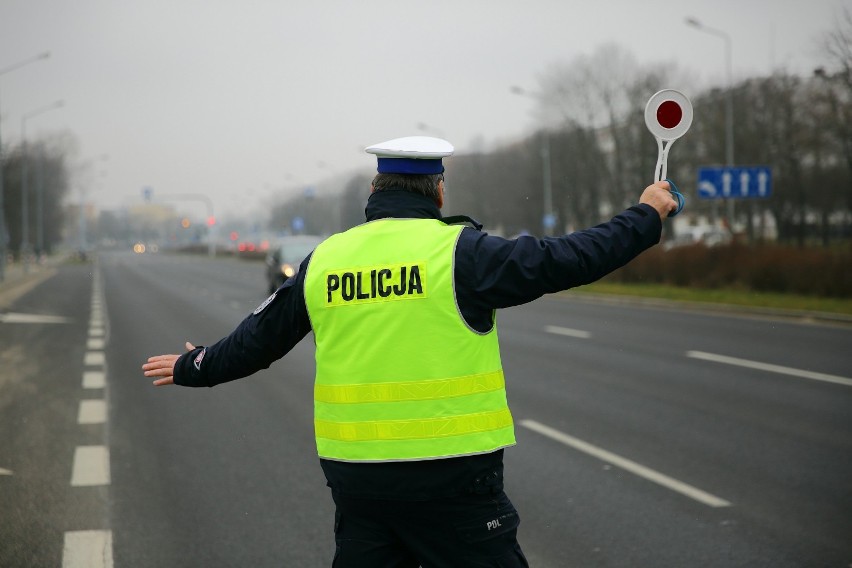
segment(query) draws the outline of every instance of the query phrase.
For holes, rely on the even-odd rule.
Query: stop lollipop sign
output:
[[[693,117],[693,109],[690,101],[683,93],[672,89],[666,89],[656,93],[651,97],[646,105],[644,116],[647,128],[655,137],[658,147],[658,158],[654,174],[654,181],[667,180],[673,195],[678,204],[677,210],[669,214],[670,217],[678,214],[683,208],[685,200],[672,181],[667,179],[667,162],[669,149],[672,143],[686,133],[691,125]]]
[[[655,137],[664,141],[672,141],[680,137],[687,132],[691,125],[693,117],[693,111],[691,103],[687,97],[679,91],[667,88],[656,93],[649,99],[645,109],[645,118],[646,126]]]

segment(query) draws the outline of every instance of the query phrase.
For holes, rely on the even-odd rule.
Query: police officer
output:
[[[440,216],[444,198],[443,158],[452,155],[453,147],[443,139],[407,136],[366,148],[379,158],[366,210],[366,223],[327,238],[302,263],[298,271],[225,338],[206,348],[188,344],[186,354],[153,356],[143,366],[145,376],[155,378],[154,385],[213,386],[255,373],[282,357],[311,330],[316,341],[315,434],[320,463],[336,504],[334,567],[519,567],[528,565],[517,540],[518,514],[503,490],[503,450],[515,443],[512,417],[507,403],[496,329],[496,309],[523,304],[550,293],[592,282],[625,264],[661,239],[662,219],[677,207],[664,181],[645,188],[638,203],[601,225],[560,237],[504,239]]]

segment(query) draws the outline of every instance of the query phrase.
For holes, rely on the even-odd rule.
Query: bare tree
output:
[[[599,220],[635,199],[636,188],[651,182],[656,147],[644,124],[643,111],[648,98],[655,92],[670,85],[669,81],[678,71],[673,64],[640,66],[631,52],[615,44],[606,44],[590,55],[581,55],[566,63],[553,64],[540,79],[540,116],[548,124],[561,125],[562,131],[554,137],[563,142],[563,151],[553,153],[553,171],[569,173],[562,183],[554,182],[554,200],[577,225],[585,225]]]
[[[25,154],[21,145],[4,151],[5,162],[3,168],[5,199],[4,208],[9,241],[7,251],[19,251],[22,239],[22,210],[27,210],[27,241],[36,248],[42,246],[44,250],[39,252],[49,252],[61,240],[64,225],[62,205],[70,186],[68,156],[73,140],[67,136],[59,135],[29,143]],[[22,209],[24,166],[27,171],[27,207]]]
[[[607,126],[620,121],[630,110],[626,86],[634,82],[640,67],[631,53],[616,44],[609,43],[600,47],[590,55],[580,55],[566,63],[560,62],[552,64],[540,78],[540,116],[549,125],[578,125],[593,129]]]
[[[822,98],[828,106],[831,116],[826,126],[829,132],[833,133],[841,148],[850,177],[847,187],[846,202],[847,210],[852,210],[852,9],[845,7],[836,21],[834,28],[825,34],[822,41],[822,47],[828,63],[828,68],[815,69],[815,74],[823,84]]]

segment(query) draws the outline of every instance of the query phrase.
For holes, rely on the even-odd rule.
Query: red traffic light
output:
[[[213,226],[215,225],[216,221],[214,216],[209,216],[207,219],[207,225],[212,227]]]

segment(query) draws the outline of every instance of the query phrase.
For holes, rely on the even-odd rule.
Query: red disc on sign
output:
[[[693,109],[690,101],[683,93],[669,88],[655,93],[646,104],[644,116],[646,125],[652,134],[658,139],[669,141],[679,138],[690,128],[693,118]]]
[[[681,106],[673,100],[665,100],[657,109],[657,120],[659,124],[665,128],[670,129],[676,127],[681,121],[683,114]]]

